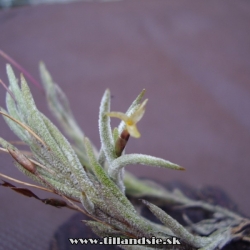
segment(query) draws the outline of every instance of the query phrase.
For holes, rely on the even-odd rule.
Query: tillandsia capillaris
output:
[[[7,111],[2,108],[0,112],[10,128],[30,149],[31,153],[21,151],[5,140],[0,137],[1,151],[9,153],[13,158],[18,169],[26,175],[43,186],[38,188],[58,194],[66,200],[47,199],[43,200],[39,198],[32,192],[23,188],[17,188],[13,185],[5,181],[2,184],[28,196],[38,199],[45,203],[59,207],[64,206],[77,210],[88,215],[91,220],[85,222],[98,236],[103,237],[109,236],[120,237],[125,241],[119,246],[124,249],[220,249],[230,241],[239,239],[250,241],[249,229],[250,221],[224,208],[201,201],[196,201],[187,197],[179,190],[171,192],[160,186],[140,180],[124,171],[124,167],[130,164],[143,164],[181,170],[185,170],[180,166],[160,158],[141,154],[126,154],[124,150],[130,136],[137,138],[141,137],[136,125],[144,115],[147,99],[142,101],[145,91],[141,92],[125,113],[110,111],[110,91],[106,90],[100,103],[99,120],[99,131],[102,148],[98,151],[84,134],[78,125],[72,113],[66,96],[57,84],[53,81],[44,64],[40,62],[40,73],[50,109],[58,120],[64,131],[74,143],[73,147],[53,123],[37,109],[31,93],[25,78],[21,74],[20,85],[10,65],[7,65],[7,73],[9,81],[6,97]],[[186,228],[157,206],[143,199],[141,202],[161,221],[163,225],[156,224],[141,216],[125,194],[139,198],[156,198],[166,203],[170,203],[185,209],[195,207],[211,212],[212,215],[210,219],[194,223],[184,214],[184,218],[190,226]],[[168,247],[164,245],[126,245],[126,239],[149,238],[156,237],[165,241],[173,236],[178,238],[182,244]],[[122,120],[118,128],[111,129],[110,117],[116,117]],[[18,181],[4,175],[0,174],[3,177],[16,182]],[[22,184],[37,187],[33,185],[21,182]]]

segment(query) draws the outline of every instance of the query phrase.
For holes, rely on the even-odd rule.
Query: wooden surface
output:
[[[103,3],[78,3],[58,5],[42,5],[35,7],[24,7],[0,12],[0,48],[14,58],[34,75],[38,79],[38,62],[43,59],[54,78],[68,96],[75,116],[88,137],[99,147],[98,123],[98,108],[104,89],[109,88],[113,96],[111,107],[112,111],[125,111],[136,96],[145,87],[147,91],[146,96],[149,100],[145,115],[138,125],[142,138],[129,140],[127,152],[144,153],[164,158],[185,167],[186,172],[180,172],[142,166],[132,166],[127,169],[139,176],[168,182],[174,180],[185,181],[196,189],[206,184],[220,187],[236,202],[241,210],[249,216],[250,163],[250,116],[249,112],[250,102],[250,56],[250,2],[242,0],[215,1],[147,0],[127,0],[127,1]],[[55,229],[70,216],[72,212],[43,205],[37,201],[23,197],[4,188],[0,188],[0,249],[46,249]],[[0,153],[0,172],[27,181],[15,168],[10,157]],[[51,118],[43,94],[30,83],[38,108]],[[17,140],[2,119],[0,123],[0,136],[8,140]],[[0,57],[0,78],[7,83],[5,68],[6,61]],[[5,90],[0,87],[0,105],[5,107]],[[47,198],[48,194],[35,192]],[[114,118],[113,125],[118,124]]]

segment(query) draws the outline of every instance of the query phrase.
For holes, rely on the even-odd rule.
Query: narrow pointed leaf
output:
[[[77,147],[81,153],[81,157],[85,164],[87,163],[85,155],[86,155],[86,151],[84,143],[83,144],[84,134],[82,130],[81,130],[74,117],[69,104],[67,97],[57,84],[53,80],[51,76],[47,70],[43,62],[39,64],[40,73],[41,77],[46,93],[48,104],[50,109],[53,114],[57,119],[67,135],[76,143]]]
[[[150,210],[163,224],[171,229],[175,235],[183,240],[187,243],[196,247],[203,247],[211,242],[211,239],[206,237],[195,236],[188,232],[186,228],[185,228],[174,219],[166,213],[161,209],[153,204],[145,200],[141,200]]]
[[[116,158],[112,133],[111,127],[110,124],[110,117],[106,115],[110,110],[110,91],[106,90],[101,101],[99,115],[99,130],[101,142],[102,150],[104,151],[106,158],[110,164],[115,158]]]
[[[6,122],[14,133],[23,141],[27,143],[28,143],[30,136],[30,134],[24,129],[13,121],[6,117],[4,117],[4,118]],[[25,123],[25,122],[22,115],[21,115],[17,109],[15,100],[7,93],[6,96],[6,104],[8,111],[9,115],[23,123]]]
[[[21,106],[23,102],[23,96],[21,92],[20,88],[18,84],[18,81],[11,66],[8,63],[6,66],[6,69],[8,77],[9,83],[11,87],[11,90],[17,101],[18,99],[20,103]]]
[[[128,155],[123,155],[113,161],[108,170],[109,176],[113,177],[112,178],[112,179],[117,180],[119,177],[119,171],[124,167],[127,165],[134,164],[140,164],[144,165],[155,166],[179,170],[183,170],[185,169],[179,166],[180,165],[175,164],[163,159],[151,156],[140,154],[126,154]]]

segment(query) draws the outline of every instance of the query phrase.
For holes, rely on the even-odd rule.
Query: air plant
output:
[[[231,241],[240,239],[250,242],[249,228],[250,220],[224,208],[201,201],[192,200],[183,194],[180,190],[170,191],[161,186],[148,183],[124,171],[124,167],[131,164],[140,164],[180,170],[184,170],[184,168],[167,160],[143,154],[125,154],[125,148],[130,136],[137,138],[141,137],[136,125],[144,115],[147,99],[142,101],[145,91],[141,92],[125,113],[110,111],[110,90],[105,91],[100,104],[99,119],[99,130],[101,145],[99,152],[78,126],[71,111],[67,98],[61,89],[52,79],[44,64],[40,62],[40,73],[50,109],[61,125],[66,135],[75,143],[73,147],[69,142],[49,119],[37,109],[31,93],[25,78],[21,74],[20,85],[10,65],[7,65],[7,73],[9,81],[6,97],[7,110],[1,108],[0,112],[10,128],[30,149],[31,155],[18,149],[4,139],[0,137],[1,151],[9,153],[13,157],[16,167],[26,175],[42,186],[37,186],[21,182],[1,174],[0,176],[9,180],[57,194],[64,199],[41,199],[32,192],[25,188],[18,188],[6,181],[1,184],[23,194],[37,199],[45,203],[58,207],[64,206],[82,212],[91,219],[85,222],[99,237],[120,237],[124,239],[131,238],[137,239],[142,237],[149,238],[156,237],[165,241],[172,237],[177,237],[181,244],[176,246],[170,246],[170,249],[220,249]],[[160,208],[150,202],[143,199],[144,197],[157,199],[173,205],[178,205],[180,209],[196,207],[211,213],[211,218],[194,224],[185,214],[184,218],[189,226],[184,227]],[[154,223],[140,215],[126,195],[131,197],[140,198],[142,203],[161,221],[162,225]],[[119,245],[124,249],[166,249],[167,245]],[[111,129],[110,117],[115,117],[122,120],[118,128]]]

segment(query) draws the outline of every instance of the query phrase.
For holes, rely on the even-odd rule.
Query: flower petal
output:
[[[141,135],[137,128],[136,124],[130,125],[125,124],[128,126],[126,126],[129,133],[132,137],[139,138]]]
[[[131,115],[130,119],[132,119],[134,123],[136,123],[141,120],[141,119],[143,116],[145,112],[145,107],[148,100],[147,98],[146,100],[144,100],[142,104],[140,106],[136,111],[135,113]]]
[[[121,112],[107,112],[106,115],[111,117],[115,117],[120,119],[126,123],[128,122],[129,118],[127,115]]]

